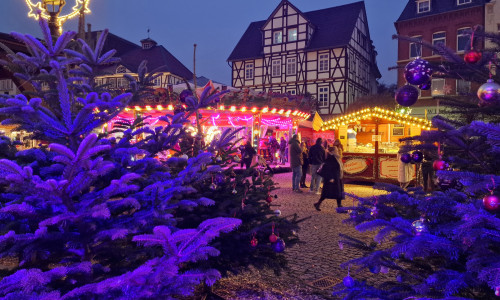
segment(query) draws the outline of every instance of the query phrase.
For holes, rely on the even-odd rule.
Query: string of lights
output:
[[[419,127],[425,130],[430,130],[432,125],[431,121],[415,117],[405,114],[376,107],[372,108],[368,108],[327,121],[325,121],[321,129],[322,131],[336,129],[342,126],[357,122],[357,121],[375,118],[383,119],[396,122],[402,124]]]

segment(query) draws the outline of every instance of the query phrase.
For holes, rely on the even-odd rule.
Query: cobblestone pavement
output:
[[[340,268],[340,264],[360,256],[361,252],[351,249],[340,250],[338,242],[340,232],[367,242],[372,242],[373,233],[360,233],[351,225],[341,223],[349,215],[345,214],[338,214],[335,210],[337,206],[336,200],[327,199],[322,203],[321,211],[316,211],[312,204],[319,199],[319,195],[307,192],[309,189],[301,189],[305,192],[301,194],[292,192],[291,181],[292,173],[284,173],[276,174],[273,178],[280,188],[276,192],[278,199],[272,203],[279,205],[283,216],[297,213],[300,219],[311,217],[300,223],[299,237],[302,243],[298,244],[291,248],[287,248],[286,253],[292,274],[305,283],[318,287],[335,284],[342,280],[347,274],[347,270]],[[375,190],[370,186],[345,184],[345,192],[364,197],[371,196],[383,193],[382,191]],[[369,272],[364,272],[355,277],[366,279],[383,274],[374,275]],[[343,200],[343,206],[350,206],[354,202],[350,196]],[[308,177],[305,184],[309,185],[310,177]]]

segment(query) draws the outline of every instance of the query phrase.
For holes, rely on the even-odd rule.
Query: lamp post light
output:
[[[86,14],[91,12],[89,8],[90,0],[75,0],[75,4],[72,8],[72,11],[64,15],[61,15],[61,11],[66,4],[66,0],[42,0],[38,2],[34,3],[30,0],[25,0],[26,3],[30,10],[28,13],[28,17],[33,18],[37,20],[40,16],[48,21],[49,26],[51,35],[55,37],[59,36],[62,32],[62,26],[66,21],[82,14]]]

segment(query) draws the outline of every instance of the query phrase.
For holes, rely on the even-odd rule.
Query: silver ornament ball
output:
[[[494,82],[493,79],[488,79],[486,83],[480,86],[477,92],[477,95],[480,100],[482,104],[484,104],[488,105],[498,103],[500,100],[500,85]]]

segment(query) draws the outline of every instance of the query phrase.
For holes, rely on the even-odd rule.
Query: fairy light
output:
[[[82,10],[84,14],[88,14],[92,12],[89,8],[90,0],[75,0],[75,4],[72,8],[71,12],[65,15],[56,14],[54,20],[58,30],[58,34],[62,34],[62,27],[65,22],[78,16]],[[43,3],[50,4],[51,2],[54,3],[54,1],[43,0],[39,2],[33,3],[32,0],[25,0],[26,5],[29,7],[28,17],[38,20],[40,15],[45,20],[51,20],[51,13],[44,7]],[[64,5],[63,1],[58,2],[55,3],[61,3],[58,5],[62,8]]]
[[[147,105],[146,108],[149,112],[150,111],[152,110],[151,106]]]
[[[235,112],[236,111],[236,107],[235,106],[231,106],[230,109],[231,112]]]
[[[224,109],[225,111],[225,106],[223,105],[222,105],[218,108],[223,111]]]
[[[141,107],[139,106],[135,106],[134,108],[136,109],[134,110],[141,111]]]

